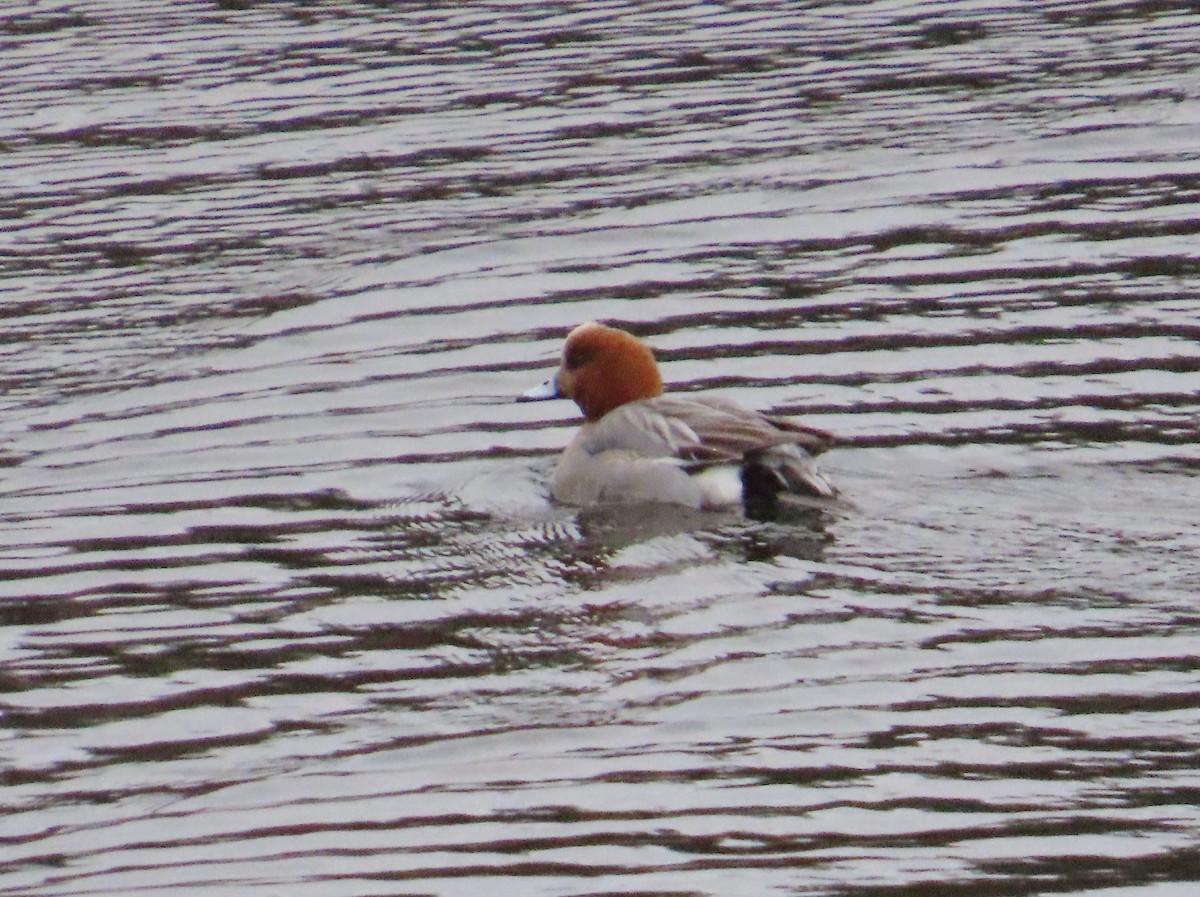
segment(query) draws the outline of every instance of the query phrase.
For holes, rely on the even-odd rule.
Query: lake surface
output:
[[[0,14],[0,402],[0,890],[12,895],[855,895],[1190,895],[1200,879],[1200,56],[1196,4],[1121,2],[622,3],[96,2],[20,4]],[[823,459],[847,506],[773,522],[651,508],[571,510],[547,499],[552,462],[577,423],[573,404],[512,401],[551,372],[565,332],[588,318],[624,325],[655,346],[671,389],[722,395],[832,430],[842,442]]]

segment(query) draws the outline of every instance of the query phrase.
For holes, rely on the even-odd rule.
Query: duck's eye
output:
[[[565,367],[569,370],[573,370],[583,366],[590,360],[590,354],[584,351],[575,349],[567,352],[564,358]]]

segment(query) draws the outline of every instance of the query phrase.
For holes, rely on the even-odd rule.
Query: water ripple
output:
[[[1192,881],[1197,828],[1196,537],[1198,105],[1194,11],[1141,3],[787,5],[206,3],[140,6],[94,0],[0,15],[0,153],[3,410],[0,611],[1,883],[13,895],[154,891],[475,894],[516,879],[537,894],[855,894],[1175,890]],[[572,407],[510,401],[553,368],[565,331],[589,317],[621,323],[653,344],[674,391],[713,392],[831,429],[841,440],[824,464],[848,496],[847,506],[771,522],[643,508],[576,511],[548,501],[550,465],[576,423]]]

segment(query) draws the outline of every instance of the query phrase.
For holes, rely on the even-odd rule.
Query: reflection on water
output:
[[[538,894],[914,893],[1181,893],[1195,877],[1200,539],[1196,527],[1200,83],[1194,10],[1162,4],[708,4],[131,4],[99,1],[0,13],[0,213],[8,223],[3,247],[0,644],[1,883],[6,893],[477,894],[514,881]],[[655,346],[674,390],[714,392],[831,430],[843,441],[823,462],[854,505],[767,522],[642,508],[574,511],[546,501],[548,472],[574,424],[572,406],[511,401],[546,372],[568,328],[589,317],[622,323]]]

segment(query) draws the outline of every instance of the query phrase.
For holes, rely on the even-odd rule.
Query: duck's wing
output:
[[[688,398],[660,397],[647,403],[657,407],[661,413],[678,417],[686,422],[699,441],[710,450],[732,457],[740,457],[750,452],[783,445],[795,445],[814,456],[828,449],[834,442],[832,435],[825,431],[784,418],[770,417],[723,398]]]
[[[801,447],[811,455],[816,456],[830,448],[836,443],[836,436],[822,429],[802,424],[790,419],[771,416],[766,418],[774,427],[788,436],[787,442]]]
[[[774,502],[777,495],[787,493],[832,498],[838,494],[837,488],[817,470],[813,457],[833,445],[834,437],[825,431],[783,418],[768,417],[720,398],[692,400],[694,404],[706,406],[711,414],[699,416],[700,425],[695,428],[698,436],[707,444],[738,454],[741,462],[746,501]]]
[[[824,431],[784,419],[770,418],[732,402],[717,398],[693,398],[663,396],[623,405],[592,425],[585,446],[592,453],[618,449],[649,457],[674,457],[684,461],[701,463],[740,462],[747,453],[785,445],[796,445],[813,456],[830,447],[834,438]]]
[[[716,464],[729,463],[740,467],[747,501],[757,496],[771,503],[780,492],[796,492],[825,498],[838,494],[836,488],[817,471],[812,456],[828,447],[834,439],[826,432],[787,421],[769,418],[731,402],[719,399],[695,399],[666,396],[625,404],[581,430],[581,447],[589,453],[621,452],[633,457],[681,466],[693,473]]]

